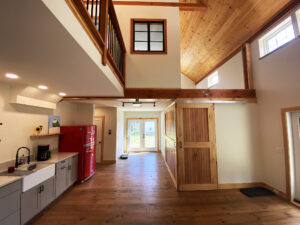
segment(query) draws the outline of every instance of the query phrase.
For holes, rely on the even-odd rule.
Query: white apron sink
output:
[[[36,169],[32,170],[28,175],[22,176],[23,180],[22,185],[22,191],[24,192],[41,183],[54,176],[55,174],[55,164],[37,164],[37,165]]]

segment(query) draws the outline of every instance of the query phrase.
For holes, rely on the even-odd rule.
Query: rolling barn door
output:
[[[177,138],[178,142],[177,149],[178,159],[178,174],[179,190],[210,190],[217,189],[217,171],[216,148],[214,106],[213,104],[197,104],[181,103],[177,105]]]

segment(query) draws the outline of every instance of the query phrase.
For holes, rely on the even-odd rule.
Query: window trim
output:
[[[132,18],[131,21],[131,29],[130,34],[131,32],[130,45],[130,53],[133,54],[167,54],[167,20],[165,19],[152,19],[136,18]],[[134,51],[134,22],[163,22],[164,26],[164,38],[163,36],[164,51]]]

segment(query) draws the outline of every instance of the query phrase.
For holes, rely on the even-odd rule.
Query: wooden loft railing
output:
[[[108,64],[116,76],[119,80],[123,87],[125,87],[125,68],[126,50],[122,35],[113,4],[111,0],[66,0],[72,10],[90,37],[102,56],[102,64],[104,65]]]

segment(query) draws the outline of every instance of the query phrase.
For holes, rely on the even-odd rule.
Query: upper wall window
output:
[[[295,14],[296,14],[296,17],[298,25],[298,29],[300,32],[300,9],[298,9]]]
[[[151,20],[141,19],[131,19],[131,54],[167,54],[167,39],[166,24],[166,20],[162,19],[155,19]]]
[[[216,72],[215,72],[208,77],[208,88],[212,87],[213,86],[219,82],[219,75],[217,70]]]
[[[274,51],[289,42],[293,40],[299,35],[300,23],[300,10],[298,9],[297,11],[293,11],[290,15],[290,16],[285,19],[277,25],[274,27],[267,33],[262,37],[259,39],[260,57],[262,57]]]

